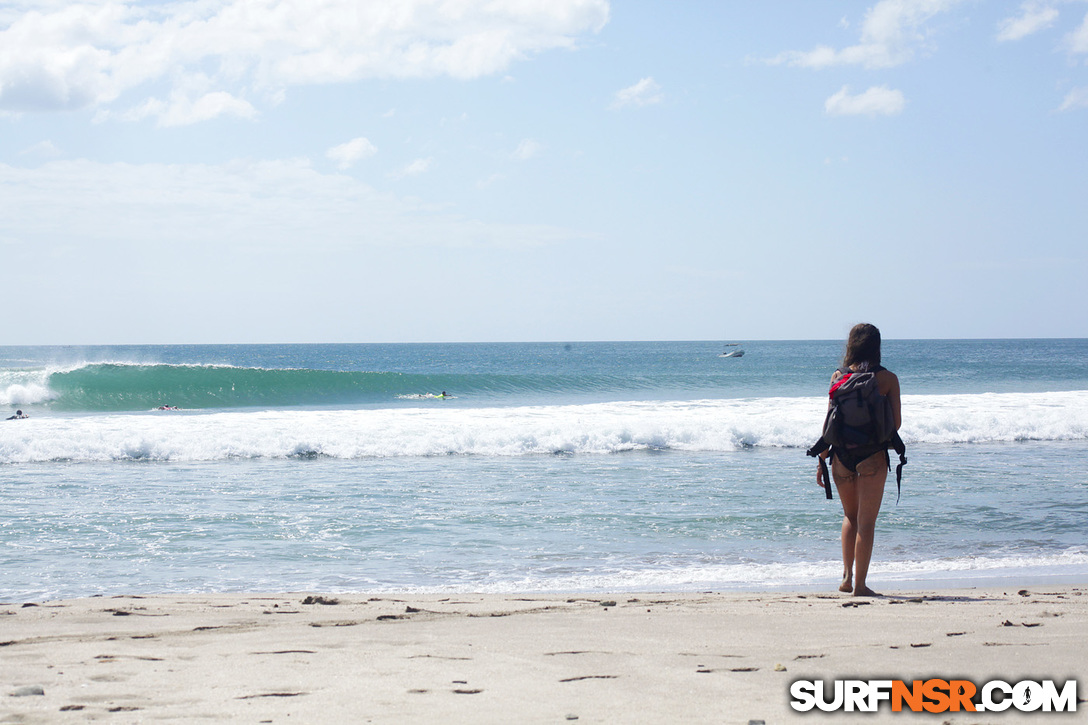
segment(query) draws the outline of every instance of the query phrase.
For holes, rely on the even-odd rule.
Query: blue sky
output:
[[[875,322],[888,338],[1088,336],[1088,203],[1088,1],[881,0],[877,2],[608,2],[601,0],[183,0],[172,2],[0,1],[0,252],[9,305],[0,328],[0,344],[26,344],[840,338],[859,319]]]

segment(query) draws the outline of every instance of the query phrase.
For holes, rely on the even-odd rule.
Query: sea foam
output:
[[[236,458],[285,458],[295,456],[321,456],[346,459],[449,455],[520,456],[542,454],[600,455],[636,450],[727,451],[764,447],[808,447],[818,435],[826,404],[824,398],[753,398],[732,400],[624,402],[571,405],[481,408],[423,407],[347,410],[281,410],[214,412],[156,412],[63,417],[47,415],[0,424],[0,463],[133,460],[208,461]],[[904,396],[902,436],[910,444],[1004,442],[1032,440],[1078,440],[1088,438],[1088,391],[1077,392]]]

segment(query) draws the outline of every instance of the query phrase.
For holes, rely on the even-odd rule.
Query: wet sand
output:
[[[908,713],[848,714],[796,713],[789,706],[789,686],[795,679],[956,677],[973,681],[1076,678],[1088,688],[1088,586],[903,591],[872,600],[833,593],[750,593],[571,595],[443,595],[287,594],[159,595],[0,604],[0,723],[214,721],[261,723],[558,723],[926,722],[955,724],[1036,721],[1084,722],[1088,705],[1080,704],[1077,713]]]

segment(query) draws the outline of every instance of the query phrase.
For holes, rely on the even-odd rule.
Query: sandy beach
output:
[[[147,722],[163,720],[254,722],[441,722],[730,723],[805,721],[962,723],[1084,720],[1084,706],[1076,713],[893,713],[885,706],[878,714],[796,713],[789,706],[789,684],[798,679],[955,677],[974,681],[1083,678],[1088,627],[1088,587],[1063,586],[902,592],[871,600],[830,593],[694,593],[591,595],[407,595],[233,594],[129,596],[0,605],[0,722]]]

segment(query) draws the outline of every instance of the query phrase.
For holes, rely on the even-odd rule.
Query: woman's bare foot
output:
[[[861,586],[853,591],[853,596],[876,597],[882,596],[866,586]]]
[[[843,579],[838,589],[840,592],[849,593],[853,592],[852,580],[852,576],[846,575]]]

